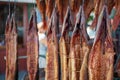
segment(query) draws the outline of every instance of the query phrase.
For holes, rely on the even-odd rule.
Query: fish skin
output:
[[[69,58],[68,60],[70,49],[70,43],[71,37],[69,33],[71,31],[73,31],[73,24],[74,26],[73,22],[72,15],[70,7],[68,7],[67,10],[64,20],[62,30],[60,40],[59,42],[60,46],[59,44],[60,52],[61,66],[61,74],[62,80],[69,80],[69,73],[68,68],[68,64]]]
[[[49,20],[51,16],[54,8],[55,6],[55,0],[46,0],[46,15],[48,16]]]
[[[39,54],[38,45],[38,37],[37,30],[36,17],[36,13],[34,8],[32,11],[32,16],[31,16],[28,30],[27,37],[27,67],[29,80],[38,80],[38,52]]]
[[[46,68],[45,73],[46,71],[45,80],[59,80],[60,79],[59,74],[59,70],[58,57],[59,53],[58,55],[59,50],[58,39],[57,35],[59,31],[58,30],[59,21],[58,20],[58,12],[56,7],[55,7],[52,14],[49,25],[47,33],[47,44],[48,42],[47,46],[48,46],[46,57]]]
[[[65,14],[66,14],[68,5],[69,4],[69,0],[56,0],[55,2],[59,12],[60,19],[61,23],[63,23]]]
[[[13,13],[11,17],[11,20],[10,18],[10,14],[8,17],[6,24],[6,32],[5,30],[6,36],[6,80],[17,80],[17,32],[15,18],[15,14]]]
[[[85,20],[85,16],[83,6],[80,6],[80,7],[77,18],[74,30],[72,36],[70,44],[70,53],[69,66],[70,72],[69,79],[72,80],[88,80],[88,72],[87,67],[88,61],[87,63],[88,59],[89,51],[90,50],[88,45],[87,43],[89,39],[89,37],[86,31],[85,22],[86,24]]]
[[[90,53],[89,58],[89,68],[88,66],[89,72],[89,80],[113,80],[113,68],[114,54],[116,53],[114,53],[112,41],[110,29],[110,25],[109,21],[108,16],[107,6],[104,6],[98,20],[97,27],[97,31],[93,45],[93,46]]]

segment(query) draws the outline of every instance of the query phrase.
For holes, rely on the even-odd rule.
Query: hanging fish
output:
[[[67,10],[64,20],[62,29],[62,33],[61,34],[63,35],[61,35],[59,43],[60,45],[59,44],[60,49],[60,53],[61,65],[61,70],[62,80],[69,80],[69,79],[68,75],[69,77],[68,72],[68,61],[69,59],[68,58],[70,50],[70,41],[73,29],[73,23],[74,25],[71,12],[70,7],[68,7]]]
[[[38,38],[37,29],[36,14],[35,10],[36,9],[32,10],[32,16],[31,16],[28,30],[27,39],[27,68],[28,72],[29,80],[38,80],[38,73],[37,75],[38,71],[38,56],[39,52],[38,47]]]
[[[74,30],[72,36],[70,43],[70,54],[69,58],[70,56],[69,61],[69,80],[88,80],[88,76],[87,72],[88,74],[87,67],[87,61],[89,52],[89,48],[87,44],[87,43],[89,39],[89,37],[86,31],[86,27],[85,24],[86,26],[85,16],[83,8],[83,6],[80,6],[80,7],[77,18]]]
[[[9,69],[9,65],[10,61],[9,63],[10,59],[9,61],[10,56],[9,58],[10,50],[10,30],[11,26],[10,21],[10,15],[8,15],[6,22],[5,36],[6,48],[6,80],[8,80],[9,75],[10,75]]]
[[[85,5],[83,6],[84,8],[85,13],[84,11],[85,14],[85,17],[87,20],[90,14],[94,8],[93,2],[95,1],[91,0],[70,0],[70,2],[69,0],[72,11],[73,12],[75,17],[76,17],[76,13],[77,14],[79,10],[79,6],[81,5]],[[75,20],[76,20],[76,19],[75,18]]]
[[[69,0],[56,0],[56,4],[59,12],[61,24],[62,22],[63,24],[63,20],[67,10]]]
[[[107,0],[108,2],[107,1],[108,10],[108,14],[110,14],[112,9],[113,9],[113,6],[115,6],[115,1],[117,0]]]
[[[90,14],[93,10],[94,8],[94,4],[93,6],[94,1],[92,0],[82,0],[84,1],[83,4],[84,11],[86,20],[87,20]]]
[[[108,16],[107,6],[104,6],[98,20],[97,27],[96,35],[94,41],[89,57],[89,68],[88,66],[89,72],[89,80],[113,80],[113,70],[114,54],[116,53],[114,53],[112,41],[110,29],[110,24]]]
[[[59,23],[58,25],[59,22],[57,8],[55,7],[53,11],[49,25],[48,31],[47,34],[47,40],[48,46],[46,58],[46,71],[45,80],[59,80],[59,71],[58,58],[58,54],[59,50],[58,45],[59,47],[58,42],[58,36],[57,38]]]
[[[73,16],[73,20],[72,20],[74,24],[76,20],[76,16],[79,10],[79,6],[82,4],[82,0],[69,0],[69,5]]]
[[[92,0],[70,0],[71,8],[73,11],[74,13],[75,11],[75,16],[79,10],[79,6],[82,5],[83,5],[84,11],[85,16],[86,20],[88,19],[90,14],[93,10],[94,8],[94,4],[93,6],[94,1]]]
[[[108,0],[105,2],[105,0],[94,0],[94,5],[95,9],[94,7],[95,17],[92,23],[91,27],[94,28],[97,26],[97,21],[101,11],[102,11],[102,9],[105,3],[106,4],[108,7],[108,14],[110,14],[112,9],[115,4],[116,3],[112,0]]]
[[[46,14],[49,19],[50,19],[50,18],[52,14],[52,12],[55,6],[55,0],[46,0]]]
[[[7,25],[6,30],[6,51],[7,49],[6,54],[6,80],[16,80],[17,78],[17,32],[15,20],[15,16],[13,12],[11,19],[10,21],[10,16],[8,16],[8,19],[6,25]]]
[[[104,5],[106,4],[108,7],[108,13],[109,15],[112,9],[115,4],[115,1],[111,0],[94,0],[95,12],[96,15],[97,13],[99,17],[100,12],[101,12]]]
[[[11,40],[10,44],[11,48],[10,54],[10,58],[11,66],[10,64],[11,69],[10,67],[10,73],[12,73],[11,77],[12,78],[8,80],[16,80],[18,78],[17,71],[17,62],[18,64],[17,57],[18,57],[17,52],[17,26],[15,20],[15,12],[12,16],[12,20],[11,25],[12,29],[11,30]]]
[[[82,4],[82,0],[70,0],[70,2],[71,10],[77,14],[79,10],[79,6]]]
[[[114,18],[113,21],[112,29],[115,31],[120,23],[120,1],[119,0],[115,0],[116,13]]]

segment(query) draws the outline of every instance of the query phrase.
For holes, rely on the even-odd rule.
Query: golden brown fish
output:
[[[73,23],[74,25],[73,21],[71,11],[69,7],[68,7],[64,20],[63,26],[62,29],[61,37],[59,42],[60,46],[59,44],[60,49],[60,53],[61,65],[61,70],[62,80],[68,80],[69,76],[68,78],[69,75],[68,74],[68,61],[69,59],[68,58],[70,50],[70,42],[71,36],[73,29]]]
[[[59,46],[58,43],[58,36],[57,38],[59,23],[58,25],[59,21],[58,16],[58,12],[56,8],[54,8],[51,19],[50,21],[48,30],[47,35],[47,40],[48,46],[46,58],[46,71],[45,80],[59,80],[59,71],[58,56],[59,49],[58,46]]]
[[[97,30],[96,33],[97,31],[95,38],[92,49],[91,50],[89,58],[89,80],[113,80],[113,69],[114,53],[112,41],[110,30],[110,25],[108,17],[108,13],[107,8],[108,7],[104,6],[98,20],[97,26]]]
[[[88,74],[87,65],[87,61],[89,52],[89,48],[87,44],[87,43],[89,39],[88,35],[86,31],[86,28],[85,23],[86,25],[84,10],[83,11],[83,6],[80,6],[80,7],[77,18],[74,30],[72,36],[70,44],[70,51],[69,66],[69,73],[70,71],[69,75],[70,73],[69,78],[69,80],[88,80],[88,76],[87,72]]]

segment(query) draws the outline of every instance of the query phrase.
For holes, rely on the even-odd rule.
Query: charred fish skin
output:
[[[97,27],[97,31],[94,42],[92,49],[90,53],[89,60],[89,80],[113,80],[113,69],[114,53],[115,55],[113,48],[112,40],[110,30],[110,25],[109,21],[108,16],[107,6],[105,5],[103,8],[98,20]],[[102,60],[104,61],[101,61]]]
[[[69,74],[68,69],[68,62],[69,58],[68,58],[70,50],[70,41],[71,37],[70,33],[72,32],[73,26],[72,14],[71,13],[70,7],[68,7],[67,10],[64,20],[63,24],[62,31],[59,43],[60,45],[59,44],[60,52],[61,66],[61,74],[62,80],[69,80],[69,75],[68,72]]]
[[[47,34],[47,39],[48,47],[47,51],[48,49],[47,53],[46,57],[47,55],[46,62],[46,71],[45,80],[59,80],[59,73],[58,75],[59,71],[58,68],[59,70],[58,59],[58,52],[59,50],[58,45],[59,47],[58,42],[58,37],[57,36],[58,32],[57,34],[58,30],[57,32],[58,26],[58,22],[59,24],[58,19],[57,8],[55,7],[53,11],[49,25],[49,26]]]
[[[27,41],[27,68],[28,72],[29,80],[38,80],[38,40],[37,29],[36,18],[36,14],[35,9],[33,9],[32,14],[30,21],[28,32],[27,36],[28,34]]]

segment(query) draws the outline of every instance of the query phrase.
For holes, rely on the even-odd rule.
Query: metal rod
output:
[[[17,60],[18,59],[27,59],[27,56],[18,56]],[[39,55],[39,57],[46,58],[42,56],[44,55]],[[6,56],[4,56],[4,60],[6,60]]]
[[[18,59],[26,59],[28,57],[26,56],[19,56]],[[6,56],[4,56],[4,60],[6,60]]]

